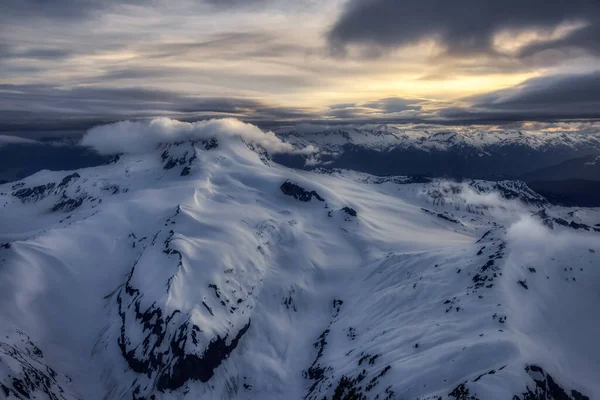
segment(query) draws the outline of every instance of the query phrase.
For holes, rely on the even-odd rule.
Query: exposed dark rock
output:
[[[324,393],[330,392],[332,387],[334,387],[331,399],[339,399],[350,400],[367,399],[367,393],[375,389],[382,377],[391,369],[390,365],[378,370],[376,365],[380,355],[373,355],[362,352],[357,364],[356,374],[343,375],[338,379],[335,375],[334,371],[332,367],[324,367],[319,362],[325,350],[327,343],[326,339],[330,332],[327,328],[319,337],[314,346],[317,350],[317,354],[313,364],[304,373],[304,377],[314,381],[304,398],[308,400],[327,399],[328,397]],[[392,399],[394,394],[390,387],[387,387],[384,391],[380,391],[376,396],[370,397],[377,399]],[[355,334],[353,328],[349,328],[349,338],[352,340]],[[334,302],[334,308],[342,304]],[[372,377],[368,380],[366,380],[369,375]],[[345,355],[349,356],[352,351]]]
[[[504,323],[506,322],[507,318],[507,316],[505,315],[499,315],[496,313],[494,313],[492,317],[495,321],[497,319],[499,323],[505,324]]]
[[[202,303],[207,310],[210,314],[212,316],[214,316],[214,314],[211,307],[210,307],[205,303],[207,302],[202,302]]]
[[[500,181],[494,184],[493,188],[500,193],[503,198],[511,200],[518,200],[523,203],[534,206],[543,207],[549,204],[547,200],[541,195],[534,191],[523,181],[514,180],[512,181]]]
[[[216,148],[218,148],[219,144],[217,139],[215,138],[211,138],[211,139],[203,141],[202,143],[204,146],[205,150],[210,150]]]
[[[163,169],[168,170],[175,168],[177,166],[182,166],[187,164],[191,164],[192,160],[195,159],[195,154],[193,150],[187,150],[179,157],[174,157],[169,151],[169,149],[165,149],[161,155],[161,158],[164,163]],[[189,159],[188,156],[190,152],[194,153]],[[176,143],[177,144],[172,145],[176,147],[181,145]]]
[[[53,191],[56,186],[56,184],[52,182],[45,185],[41,185],[30,188],[26,188],[20,189],[12,193],[12,195],[20,199],[24,203],[37,201],[45,197]]]
[[[176,389],[182,386],[189,380],[199,380],[206,383],[214,374],[214,370],[226,359],[237,346],[240,340],[250,327],[250,319],[230,341],[230,335],[216,335],[200,355],[190,352],[187,343],[190,339],[196,346],[198,343],[196,337],[197,332],[201,332],[200,328],[190,323],[189,319],[177,326],[172,323],[175,316],[181,313],[177,310],[165,318],[161,309],[154,304],[142,312],[140,299],[141,293],[132,286],[129,278],[117,299],[118,307],[122,325],[118,343],[121,353],[133,371],[151,376],[155,373],[159,374],[156,381],[157,389],[162,391]],[[146,336],[142,343],[142,348],[133,347],[126,333],[126,325],[134,323],[139,324]],[[169,339],[168,332],[174,329],[167,351],[160,350],[164,341]],[[125,303],[126,298],[133,301],[128,307]],[[133,320],[129,319],[133,311]]]
[[[287,309],[291,309],[295,312],[297,312],[297,309],[294,301],[292,296],[293,292],[293,290],[291,290],[289,296],[285,297],[284,298],[282,302],[286,307]]]
[[[447,215],[442,213],[438,213],[437,216],[439,218],[456,224],[460,224],[460,221]]]
[[[76,171],[75,173],[68,175],[62,179],[58,186],[59,189],[66,187],[72,180],[80,178],[80,176]]]
[[[11,364],[19,365],[20,369],[12,370],[12,377],[10,373],[3,382],[0,382],[0,398],[3,395],[8,398],[27,399],[37,398],[41,392],[50,400],[61,400],[66,399],[65,395],[65,389],[62,385],[70,382],[70,378],[59,373],[47,365],[42,352],[30,339],[27,335],[20,331],[16,331],[16,336],[9,342],[0,342],[0,363],[4,367]],[[1,362],[5,356],[12,360],[6,365]]]
[[[476,270],[475,274],[472,279],[474,286],[472,287],[474,291],[483,287],[490,288],[493,286],[493,281],[501,274],[500,269],[495,260],[503,258],[506,245],[503,241],[497,241],[496,251],[490,255],[488,261],[486,263]],[[490,233],[488,231],[480,240],[480,241]]]
[[[335,311],[334,317],[338,315],[340,311],[340,309],[344,302],[340,299],[334,299],[333,302],[333,307]]]
[[[144,253],[145,247],[133,266],[125,283],[118,292],[116,299],[121,328],[117,343],[123,357],[132,371],[146,375],[149,379],[153,379],[154,383],[144,389],[140,388],[134,398],[147,398],[142,391],[153,387],[160,391],[173,390],[181,387],[190,380],[208,382],[214,374],[216,369],[228,358],[250,327],[250,320],[235,333],[228,329],[225,333],[213,335],[208,344],[201,348],[198,336],[203,330],[191,322],[189,314],[184,314],[178,309],[166,315],[162,308],[155,303],[145,305],[145,295],[132,282],[138,263]],[[177,258],[176,271],[182,267],[181,253],[170,246],[176,232],[170,229],[164,240],[163,254]],[[222,298],[216,285],[211,285],[218,299]],[[161,231],[154,235],[150,246],[154,246]],[[178,206],[177,213],[166,220],[173,222],[180,211]],[[204,302],[205,309],[214,316],[213,310]],[[135,337],[128,335],[132,330],[137,333]],[[170,284],[171,277],[167,283],[167,292]]]
[[[182,176],[186,176],[190,175],[191,169],[189,166],[185,166],[182,170],[180,175]]]
[[[24,188],[14,191],[12,195],[20,199],[23,203],[34,202],[42,199],[52,194],[58,194],[62,192],[64,197],[64,190],[73,180],[81,178],[79,174],[75,172],[64,177],[58,185],[53,182],[29,188]],[[23,182],[13,185],[13,190],[23,186]]]
[[[368,381],[363,384],[368,374],[367,369],[363,369],[354,377],[350,377],[343,375],[339,380],[335,388],[332,396],[332,400],[367,400],[367,393],[373,390],[378,385],[380,378],[384,376],[392,367],[388,365],[375,375]],[[383,393],[386,399],[391,399],[393,396],[393,392],[389,386]],[[374,364],[374,362],[369,364]]]
[[[345,376],[341,377],[336,387],[333,395],[331,400],[366,400],[366,396],[361,393],[361,388],[357,387],[358,379],[362,380],[364,377],[360,375],[355,379],[351,379]]]
[[[347,337],[351,340],[355,340],[357,335],[356,333],[356,329],[353,327],[348,327]]]
[[[228,335],[222,337],[218,335],[211,341],[201,356],[185,353],[185,339],[182,344],[176,337],[171,343],[171,349],[176,360],[170,367],[166,369],[158,379],[157,384],[157,388],[162,391],[168,389],[173,390],[181,387],[189,380],[199,380],[204,383],[209,381],[214,374],[214,370],[221,365],[222,362],[228,358],[231,353],[237,346],[240,340],[250,327],[251,321],[249,320],[247,324],[242,327],[235,337],[231,338],[231,343],[227,345]]]
[[[474,395],[471,395],[469,389],[465,386],[466,382],[460,384],[451,391],[448,395],[449,397],[453,397],[457,400],[479,400],[479,398]]]
[[[355,217],[357,216],[357,212],[352,208],[348,207],[343,207],[342,210],[343,211],[347,214],[353,217]]]
[[[550,221],[562,226],[576,230],[583,229],[581,230],[600,232],[600,229],[595,227],[590,226],[585,224],[578,223],[574,221],[568,221],[562,218],[548,218],[547,221]]]
[[[421,208],[422,211],[430,215],[436,216],[436,217],[446,221],[451,222],[457,224],[462,224],[460,221],[449,215],[445,213],[439,213],[423,208]]]
[[[524,289],[528,290],[528,286],[526,280],[518,280],[518,284],[524,288]]]
[[[426,176],[420,175],[414,175],[410,176],[407,176],[406,179],[401,182],[401,184],[424,184],[432,182],[432,179]]]
[[[122,157],[123,153],[118,153],[108,160],[104,165],[116,164],[120,159]]]
[[[118,194],[121,192],[121,188],[117,185],[109,185],[102,187],[103,192],[104,191],[110,192],[110,194]],[[123,189],[123,192],[126,192],[127,190],[128,189]]]
[[[474,382],[477,382],[482,378],[487,375],[493,375],[497,372],[493,369],[485,373],[480,375],[476,378],[472,381]]]
[[[309,191],[305,189],[298,185],[286,180],[281,186],[280,188],[283,193],[288,196],[291,196],[298,200],[303,202],[307,202],[311,201],[313,197],[322,202],[325,200],[315,191]]]
[[[305,377],[312,380],[319,380],[323,378],[324,369],[318,365],[318,363],[323,354],[325,347],[327,343],[326,339],[330,331],[329,329],[326,329],[319,337],[317,341],[313,345],[317,350],[317,354],[312,364],[305,372]]]
[[[70,198],[63,194],[63,196],[57,203],[53,205],[52,210],[54,212],[61,211],[68,212],[72,211],[81,206],[87,197],[84,196],[73,199],[74,198]]]
[[[526,392],[522,393],[521,397],[517,396],[514,396],[514,400],[587,400],[590,398],[575,390],[571,390],[570,394],[563,388],[546,372],[540,367],[536,365],[528,365],[524,369],[534,382],[535,386],[531,388],[527,385]]]
[[[478,243],[482,242],[488,235],[492,233],[492,230],[489,230],[485,232],[482,236],[477,242]]]

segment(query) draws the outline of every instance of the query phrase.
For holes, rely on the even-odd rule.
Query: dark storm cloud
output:
[[[360,44],[373,45],[385,48],[392,48],[415,43],[422,39],[434,37],[441,41],[450,53],[456,55],[474,53],[493,52],[492,41],[494,34],[503,29],[517,29],[526,28],[551,29],[564,22],[585,21],[588,25],[556,42],[555,46],[569,45],[597,51],[600,38],[597,34],[600,23],[600,2],[596,0],[514,0],[492,1],[470,0],[350,0],[342,14],[327,35],[334,50],[343,51],[346,44]]]
[[[538,120],[547,121],[578,119],[600,119],[600,71],[590,73],[548,76],[530,79],[513,88],[493,92],[471,98],[472,105],[468,108],[448,108],[438,112],[439,117],[452,120],[479,121],[488,121],[492,122]]]

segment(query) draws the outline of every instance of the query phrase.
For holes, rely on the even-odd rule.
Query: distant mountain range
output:
[[[74,169],[100,165],[109,159],[99,155],[95,152],[89,149],[77,146],[77,140],[62,140],[60,141],[47,141],[19,144],[10,144],[0,145],[0,183],[12,181],[24,178],[44,169],[55,170],[70,170]]]
[[[559,180],[572,179],[576,178],[581,180],[600,181],[600,156],[592,155],[570,159],[551,166],[527,173],[523,174],[521,178],[527,181],[540,181]]]
[[[421,175],[435,177],[501,179],[513,178],[575,158],[600,155],[600,134],[576,133],[529,133],[517,131],[485,131],[464,133],[455,131],[437,132],[401,130],[384,125],[371,129],[328,130],[317,132],[299,132],[294,130],[277,133],[279,137],[299,148],[311,145],[319,150],[318,160],[305,157],[284,155],[276,157],[277,161],[289,166],[311,169],[316,167],[352,169],[377,175]]]
[[[555,165],[524,174],[520,178],[528,183],[529,187],[541,194],[552,203],[567,206],[600,207],[600,156],[586,156],[568,160]]]

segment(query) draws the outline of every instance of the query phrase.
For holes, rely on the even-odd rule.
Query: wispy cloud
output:
[[[4,135],[0,135],[0,147],[11,144],[41,144],[40,142],[33,140],[21,137],[16,136]]]

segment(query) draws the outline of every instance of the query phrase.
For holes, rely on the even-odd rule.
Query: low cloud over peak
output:
[[[221,139],[236,137],[261,146],[271,153],[290,153],[297,152],[290,144],[282,142],[271,130],[266,132],[254,125],[245,123],[232,118],[206,120],[189,123],[162,117],[153,119],[149,121],[124,121],[92,128],[84,136],[80,143],[83,146],[91,147],[101,154],[106,155],[121,153],[142,153],[153,150],[161,143],[165,143],[186,140],[205,140],[215,137]],[[306,148],[298,152],[305,154],[313,152],[313,148]]]

